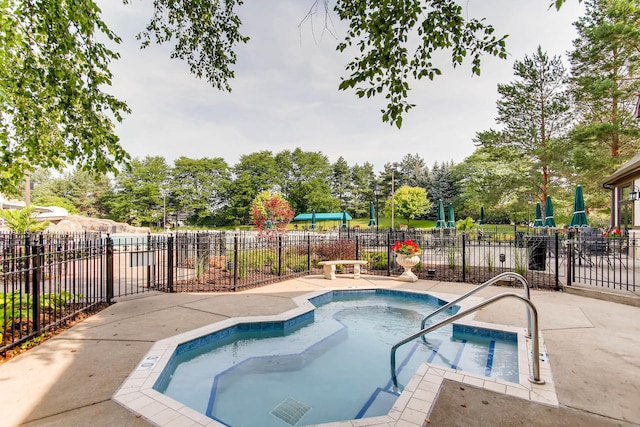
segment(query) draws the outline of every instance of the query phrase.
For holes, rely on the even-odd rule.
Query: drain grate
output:
[[[270,412],[272,415],[282,420],[292,426],[295,426],[300,420],[311,408],[311,407],[290,397],[288,397],[283,401]]]

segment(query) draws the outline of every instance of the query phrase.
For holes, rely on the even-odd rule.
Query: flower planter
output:
[[[420,255],[409,255],[397,254],[396,258],[396,262],[404,268],[404,272],[399,276],[395,279],[403,281],[414,282],[418,280],[418,277],[410,270],[420,262]]]

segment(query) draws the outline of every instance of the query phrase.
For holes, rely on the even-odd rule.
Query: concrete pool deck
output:
[[[320,275],[304,277],[232,294],[173,294],[153,293],[125,299],[38,346],[0,366],[2,426],[148,426],[147,421],[114,401],[112,397],[156,341],[233,317],[278,314],[296,307],[292,298],[325,289],[368,288],[392,288],[411,289],[440,294],[458,295],[473,289],[473,285],[432,281],[400,282],[386,277],[364,276],[358,281],[348,277],[330,281]],[[465,383],[442,381],[431,410],[409,407],[394,423],[372,424],[381,426],[461,425],[640,425],[640,308],[566,293],[533,290],[531,298],[538,309],[541,329],[557,395],[557,406],[537,403],[482,388],[472,382]],[[523,305],[506,299],[478,312],[474,320],[520,327],[527,327]],[[485,298],[507,291],[521,293],[520,289],[491,286],[474,295]],[[339,424],[346,426],[368,426],[361,420]],[[195,423],[169,423],[165,425],[202,425]]]

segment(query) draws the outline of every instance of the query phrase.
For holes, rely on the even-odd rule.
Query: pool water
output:
[[[154,388],[168,396],[227,425],[234,426],[288,426],[314,424],[383,415],[388,413],[401,391],[393,388],[390,372],[390,349],[394,343],[418,330],[422,318],[445,302],[427,295],[388,291],[383,295],[373,292],[334,292],[312,301],[317,307],[313,314],[287,331],[255,331],[250,328],[175,356]],[[513,337],[498,339],[493,334],[483,333],[481,337],[464,327],[456,331],[449,325],[430,333],[426,343],[418,339],[399,348],[396,359],[400,390],[406,384],[421,363],[427,362],[514,382],[518,382],[517,343]],[[440,313],[434,321],[447,317],[450,313]]]

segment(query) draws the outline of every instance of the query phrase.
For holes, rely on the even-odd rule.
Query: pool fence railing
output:
[[[609,289],[636,291],[637,242],[627,237],[610,237],[581,230],[531,229],[527,232],[504,233],[486,227],[482,230],[462,233],[451,230],[406,229],[399,231],[357,228],[341,228],[323,232],[301,231],[264,235],[254,232],[201,232],[179,231],[174,234],[160,234],[117,236],[95,233],[18,235],[14,233],[0,233],[0,330],[2,338],[0,352],[7,351],[75,319],[83,313],[98,310],[118,298],[149,292],[200,292],[237,291],[302,276],[322,273],[321,260],[357,259],[369,261],[361,269],[362,275],[399,276],[404,269],[395,262],[395,255],[391,248],[396,241],[412,240],[419,244],[421,263],[412,269],[420,279],[480,284],[503,272],[511,271],[521,274],[533,288],[559,290],[565,285],[581,284]],[[337,273],[352,273],[352,266],[338,266]],[[507,281],[498,284],[518,286]]]

